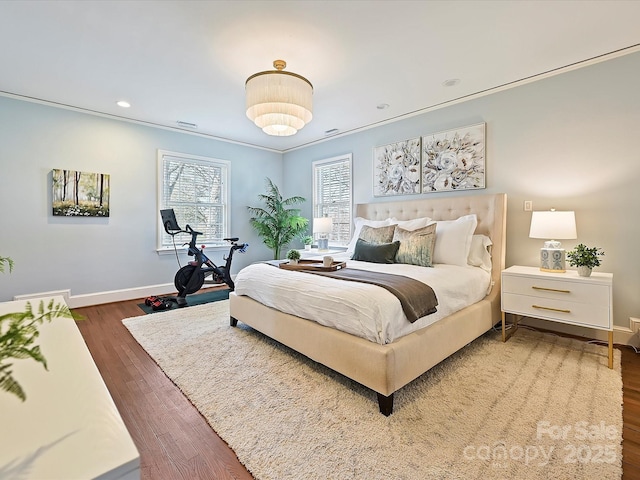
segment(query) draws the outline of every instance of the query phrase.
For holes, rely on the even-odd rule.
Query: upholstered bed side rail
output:
[[[394,349],[394,371],[390,376],[395,379],[392,390],[396,391],[423,374],[427,370],[436,365],[451,355],[451,351],[456,351],[464,347],[470,342],[490,329],[493,324],[491,302],[484,300],[469,307],[465,313],[458,312],[450,316],[448,322],[437,322],[408,336],[403,337],[393,343],[385,346]]]

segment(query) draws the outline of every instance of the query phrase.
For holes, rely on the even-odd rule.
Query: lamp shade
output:
[[[293,135],[312,120],[312,106],[313,86],[307,79],[297,74],[283,71],[287,64],[282,60],[276,60],[273,64],[276,70],[259,72],[249,77],[245,83],[246,97],[246,115],[250,119],[268,135],[279,136],[288,136]]]
[[[532,212],[529,236],[530,238],[547,239],[573,239],[577,238],[575,215],[574,211],[552,211],[536,211]]]
[[[332,232],[333,226],[333,219],[330,217],[322,217],[318,218],[313,218],[313,232],[316,234],[327,234]]]

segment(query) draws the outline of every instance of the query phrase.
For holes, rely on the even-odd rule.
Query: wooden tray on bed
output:
[[[335,271],[341,269],[346,268],[346,262],[332,262],[331,266],[325,267],[322,260],[299,260],[297,265],[293,265],[288,262],[284,262],[279,264],[279,268],[291,270],[302,270],[325,271]]]

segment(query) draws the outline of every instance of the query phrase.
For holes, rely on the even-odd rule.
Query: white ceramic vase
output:
[[[579,276],[588,277],[590,276],[592,272],[592,268],[591,268],[587,266],[578,266],[577,268],[578,274]]]

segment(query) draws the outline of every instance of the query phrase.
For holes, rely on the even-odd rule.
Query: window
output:
[[[198,243],[213,245],[225,245],[222,239],[228,237],[228,193],[230,162],[216,159],[158,150],[158,200],[159,210],[173,208],[179,225],[184,228],[187,223],[195,230],[203,233],[198,239]],[[160,225],[158,237],[158,249],[173,248],[173,240]]]
[[[350,241],[351,235],[352,213],[352,154],[348,154],[319,161],[313,162],[313,217],[321,217],[325,215],[333,218],[333,230],[329,237],[330,243],[336,245],[346,245]]]

